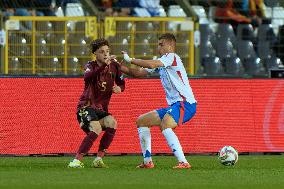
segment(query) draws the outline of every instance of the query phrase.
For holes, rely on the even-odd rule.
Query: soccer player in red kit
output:
[[[96,168],[108,167],[103,163],[102,158],[113,140],[117,126],[117,122],[113,116],[108,111],[109,102],[113,93],[121,93],[125,88],[125,83],[122,77],[122,74],[120,70],[120,66],[116,59],[111,56],[108,41],[104,39],[97,39],[91,43],[92,52],[96,57],[96,61],[90,61],[85,65],[84,79],[85,83],[84,90],[80,98],[77,109],[77,118],[81,128],[86,134],[78,150],[74,160],[69,163],[68,167],[75,168],[81,168],[85,165],[80,161],[83,159],[83,155],[88,153],[94,142],[103,130],[105,132],[101,138],[97,156],[91,165]]]

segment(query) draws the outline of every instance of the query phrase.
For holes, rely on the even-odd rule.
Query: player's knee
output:
[[[166,130],[164,129],[170,128],[174,129],[177,125],[177,124],[173,118],[169,115],[166,115],[163,119],[160,126],[161,131]]]
[[[118,125],[116,120],[114,119],[111,120],[110,128],[117,129],[117,125]]]
[[[90,131],[92,131],[96,133],[98,135],[102,132],[102,128],[100,123],[97,121],[91,121],[90,124]]]
[[[136,121],[136,122],[137,127],[146,127],[144,126],[148,127],[149,126],[149,122],[146,121],[145,115],[140,115]]]
[[[160,128],[161,132],[162,131],[168,128],[174,129],[176,126],[177,125],[161,125]]]
[[[118,124],[117,125],[117,121],[111,116],[109,116],[104,120],[105,124],[106,127],[116,129]]]
[[[141,117],[140,115],[136,121],[136,126],[139,127],[144,126],[144,121],[142,115]]]

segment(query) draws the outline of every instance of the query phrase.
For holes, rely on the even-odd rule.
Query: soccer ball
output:
[[[224,146],[224,147],[220,149],[218,156],[221,163],[226,166],[232,166],[236,164],[238,160],[238,154],[237,150],[236,150],[231,146]]]

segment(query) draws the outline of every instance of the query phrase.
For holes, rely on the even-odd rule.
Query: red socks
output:
[[[113,139],[115,135],[116,129],[112,128],[106,128],[106,129],[103,136],[102,137],[100,141],[99,149],[98,152],[97,156],[99,157],[103,157],[104,156],[106,151],[110,145],[113,140]]]
[[[95,140],[97,139],[98,135],[94,132],[89,132],[85,137],[82,142],[77,153],[75,158],[79,160],[82,160],[84,154],[87,154],[90,149],[92,146]]]
[[[94,142],[97,139],[98,135],[94,132],[89,132],[85,137],[82,142],[76,155],[75,158],[81,161],[83,159],[83,155],[88,153]],[[115,135],[116,129],[112,128],[106,128],[106,129],[101,139],[97,156],[99,157],[103,157],[105,154],[105,152],[108,148],[113,140],[113,139]]]

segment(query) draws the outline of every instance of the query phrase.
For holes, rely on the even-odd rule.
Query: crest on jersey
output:
[[[91,71],[90,68],[86,68],[85,72],[87,72]]]

